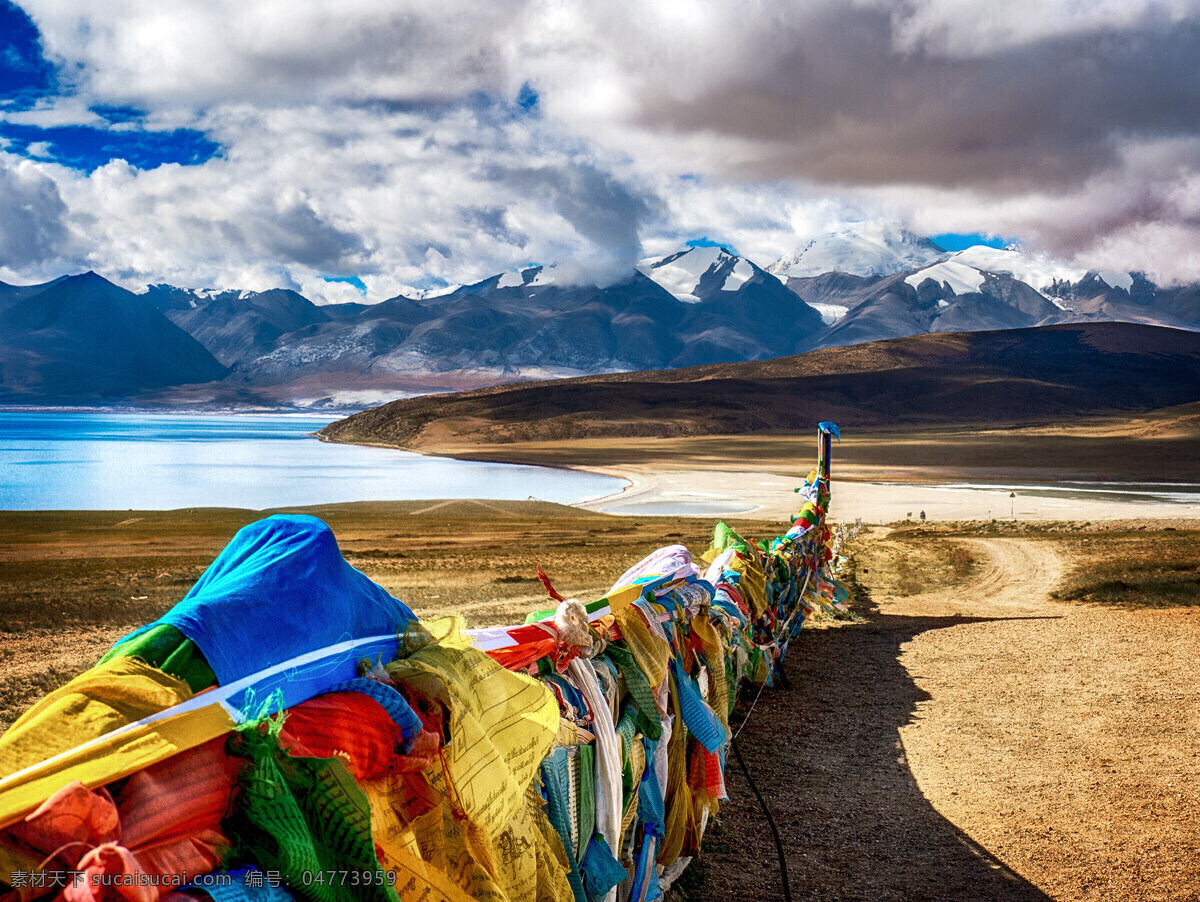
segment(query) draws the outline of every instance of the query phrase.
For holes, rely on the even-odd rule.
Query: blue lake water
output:
[[[232,507],[253,509],[355,501],[450,498],[525,499],[530,496],[560,503],[574,503],[620,491],[624,480],[568,470],[450,460],[385,449],[325,443],[310,436],[332,419],[283,415],[163,415],[78,412],[9,412],[0,412],[0,510],[169,509],[192,507]]]

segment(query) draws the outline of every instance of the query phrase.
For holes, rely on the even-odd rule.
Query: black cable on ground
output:
[[[731,744],[740,767],[767,820],[774,838],[780,866],[783,892],[786,902],[792,902],[790,891],[786,860],[780,836],[775,823],[763,798],[750,775],[734,736],[731,740]]]
[[[775,678],[786,692],[791,689],[790,681],[788,679],[783,669],[783,660],[777,662],[775,669]]]

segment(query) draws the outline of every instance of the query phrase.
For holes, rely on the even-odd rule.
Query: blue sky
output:
[[[732,253],[737,254],[736,250],[729,242],[716,240],[707,236],[702,236],[687,240],[684,244],[688,247],[717,247],[722,248]]]
[[[43,58],[37,29],[22,10],[6,0],[0,0],[0,57],[3,61],[0,71],[0,95],[15,106],[25,108],[33,105],[38,99],[56,93],[57,77],[53,66]]]
[[[138,169],[152,169],[165,163],[188,165],[202,164],[219,153],[220,147],[199,131],[187,129],[152,131],[142,129],[116,130],[106,127],[80,126],[44,127],[6,123],[0,126],[0,136],[10,142],[7,151],[35,159],[50,160],[70,168],[89,173],[115,159],[122,159]]]
[[[1192,59],[1200,36],[1200,0],[1144,1],[1032,9],[977,0],[924,0],[919,4],[817,2],[769,17],[744,16],[735,0],[680,1],[679,8],[616,0],[602,9],[583,0],[561,0],[550,13],[539,0],[343,0],[297,0],[287,8],[224,0],[182,6],[129,0],[0,0],[0,280],[26,283],[91,268],[133,288],[149,282],[257,289],[288,287],[326,301],[377,299],[411,289],[476,281],[534,260],[555,261],[561,279],[604,282],[628,272],[637,260],[711,240],[765,265],[846,222],[899,223],[947,248],[1012,243],[1084,268],[1139,269],[1166,280],[1200,280],[1200,77]]]
[[[995,248],[1003,248],[1012,244],[1019,243],[1018,239],[999,237],[977,233],[962,234],[946,233],[929,236],[932,241],[944,250],[951,251],[959,251],[969,247],[982,245]]]
[[[114,159],[122,159],[139,169],[152,169],[164,163],[199,165],[219,153],[219,145],[193,129],[150,130],[142,126],[145,112],[132,107],[97,104],[88,108],[96,119],[96,125],[67,125],[55,127],[0,122],[0,139],[6,139],[9,152],[37,159],[46,159],[88,173]],[[0,82],[0,100],[8,111],[29,111],[48,101],[73,95],[68,78],[61,78],[56,66],[44,58],[38,30],[23,10],[7,0],[0,0]]]
[[[367,292],[366,286],[360,278],[356,276],[324,276],[323,279],[328,283],[340,283],[349,285],[355,288],[360,294],[365,296]]]

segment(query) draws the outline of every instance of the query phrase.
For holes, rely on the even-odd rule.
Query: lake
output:
[[[194,507],[233,507],[254,509],[356,501],[451,498],[524,499],[528,497],[568,504],[619,492],[626,483],[621,479],[569,470],[451,460],[386,449],[325,443],[311,436],[333,418],[298,415],[193,415],[39,411],[0,411],[0,510],[167,509]]]

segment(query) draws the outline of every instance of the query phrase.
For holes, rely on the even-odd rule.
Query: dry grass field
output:
[[[786,662],[790,685],[745,698],[735,723],[755,706],[737,741],[755,779],[765,791],[784,841],[794,899],[1195,899],[1200,893],[1200,680],[1194,664],[1200,656],[1200,534],[1191,523],[1030,523],[902,524],[873,530],[854,545],[852,572],[858,619],[804,631]],[[0,723],[7,724],[34,699],[94,662],[118,637],[174,604],[238,528],[263,514],[238,510],[0,513]],[[306,509],[331,523],[349,560],[423,615],[459,610],[473,626],[515,621],[546,602],[534,570],[539,561],[563,594],[598,597],[629,564],[667,542],[705,549],[712,519],[621,518],[540,502],[362,503]],[[768,827],[731,754],[727,779],[731,797],[676,894],[684,899],[783,898]],[[740,522],[756,538],[778,532],[779,522]]]
[[[1051,546],[1064,562],[1063,572],[1048,590],[1050,598],[1066,602],[1101,605],[1117,609],[1170,608],[1200,605],[1200,521],[1122,521],[1087,523],[1021,522],[997,521],[986,523],[927,525],[907,523],[890,528],[886,537],[862,544],[856,555],[859,579],[870,586],[872,594],[899,597],[922,594],[937,588],[962,584],[977,573],[980,565],[969,545],[956,539],[1018,538]]]
[[[271,512],[225,509],[198,509],[177,511],[0,512],[0,730],[39,696],[90,666],[122,636],[163,613],[179,600],[240,527]],[[451,612],[463,614],[470,627],[522,622],[529,611],[547,607],[547,597],[535,574],[539,562],[560,592],[588,600],[601,596],[630,565],[663,544],[681,543],[700,552],[708,547],[713,520],[613,517],[544,502],[481,501],[350,503],[288,510],[319,516],[330,524],[347,559],[422,616]],[[733,521],[755,538],[777,535],[782,525],[766,521]]]

